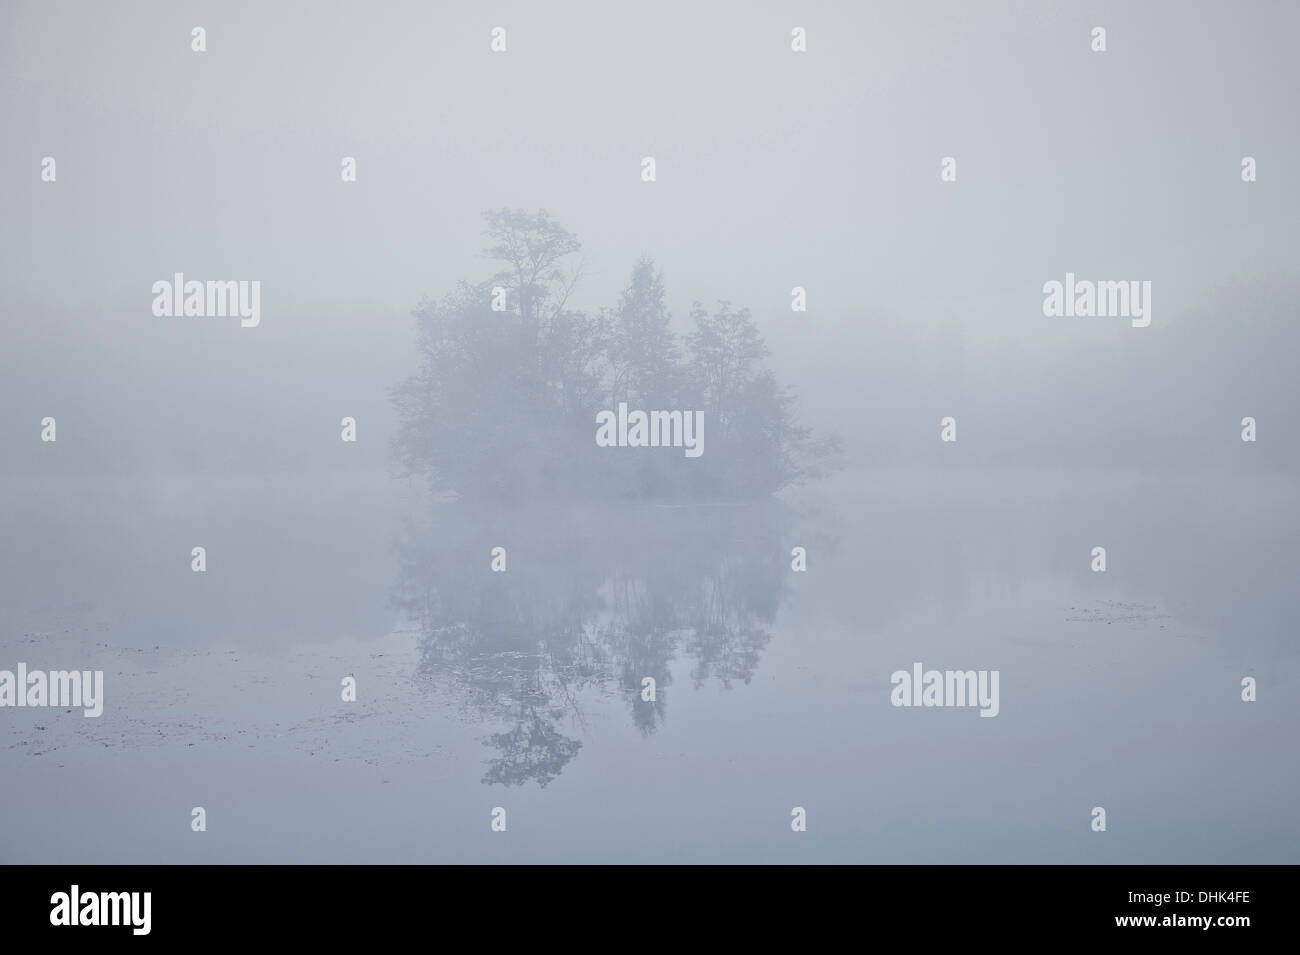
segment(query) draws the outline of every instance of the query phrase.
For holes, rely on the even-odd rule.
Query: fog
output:
[[[105,716],[0,708],[0,772],[19,780],[0,838],[0,861],[1297,861],[1296,549],[1300,542],[1296,221],[1300,212],[1295,5],[1184,3],[672,3],[130,4],[8,2],[0,23],[0,667],[104,668]],[[890,706],[890,674],[913,665],[1002,670],[1000,715]],[[705,409],[704,452],[598,445],[595,415],[641,398],[643,408]],[[581,246],[531,286],[504,279],[491,215],[548,216]],[[1045,317],[1044,282],[1151,281],[1151,325],[1119,317]],[[155,315],[153,283],[258,280],[261,321]],[[698,310],[719,327],[752,328],[767,352],[724,390],[710,366]],[[766,371],[792,401],[777,423],[758,385]],[[626,295],[647,260],[663,291]],[[510,809],[508,838],[489,831],[489,808]],[[219,823],[200,835],[186,825],[199,804]],[[792,806],[808,807],[806,840],[789,831]],[[1089,832],[1090,808],[1111,812],[1111,832]],[[352,674],[359,699],[341,702],[338,681]],[[1258,702],[1240,700],[1245,676],[1259,680]],[[507,289],[506,312],[488,307],[494,284]],[[1106,573],[1089,568],[1093,547],[1107,548]],[[807,52],[791,52],[793,27],[807,29]]]
[[[1034,466],[1233,466],[1238,420],[1251,414],[1266,434],[1250,466],[1296,467],[1294,223],[1297,211],[1294,67],[1287,39],[1300,16],[1290,4],[1260,4],[1247,17],[1220,5],[916,4],[788,10],[783,4],[670,4],[614,12],[599,4],[389,4],[382,9],[226,4],[190,11],[172,5],[7,4],[0,89],[9,146],[0,156],[5,225],[1,238],[4,440],[13,468],[51,467],[29,439],[32,419],[63,411],[80,431],[79,448],[58,447],[65,468],[226,471],[290,465],[384,467],[391,417],[381,392],[404,368],[416,302],[483,275],[481,211],[503,207],[547,210],[580,238],[591,265],[573,300],[588,310],[614,302],[638,256],[651,255],[664,271],[674,320],[684,324],[691,302],[724,299],[751,307],[780,368],[820,427],[840,432],[856,461],[925,459],[938,418],[952,413],[969,428],[961,459]],[[264,321],[255,331],[218,321],[160,323],[149,311],[151,283],[181,270],[192,277],[261,279]],[[1071,270],[1081,276],[1153,281],[1153,325],[1043,319],[1041,286]],[[324,439],[342,414],[356,415],[365,432],[346,465]],[[790,53],[791,16],[809,31],[808,54]],[[36,171],[43,155],[59,160],[58,184],[41,183]],[[1088,49],[1093,20],[1110,31],[1105,55]],[[1246,154],[1259,161],[1259,181],[1243,184],[1238,164]],[[209,50],[191,53],[188,30],[203,21]],[[507,27],[508,53],[489,52],[489,29]],[[339,183],[340,157],[357,158],[357,182]],[[791,287],[808,288],[808,312],[790,313]],[[939,183],[939,160],[957,158],[958,181]],[[642,183],[638,162],[656,156],[659,181]]]

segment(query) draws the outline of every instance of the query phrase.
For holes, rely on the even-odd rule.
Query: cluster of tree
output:
[[[502,210],[486,213],[489,256],[505,267],[478,285],[464,282],[441,302],[423,301],[418,309],[420,368],[393,393],[401,420],[395,455],[407,474],[430,474],[435,488],[467,498],[519,502],[568,496],[590,499],[655,500],[739,500],[764,495],[821,474],[837,450],[834,439],[816,437],[793,418],[792,397],[762,364],[768,352],[749,312],[722,301],[712,313],[697,305],[691,312],[692,331],[681,339],[672,331],[662,275],[651,260],[638,262],[617,305],[590,315],[567,307],[582,268],[571,264],[580,247],[578,239],[545,213]],[[698,410],[704,412],[706,452],[696,459],[663,449],[623,450],[596,446],[596,412],[616,409],[619,402],[644,410]]]

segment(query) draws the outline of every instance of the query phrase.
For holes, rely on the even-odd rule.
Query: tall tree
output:
[[[769,353],[746,307],[734,312],[729,302],[721,301],[717,311],[711,315],[697,302],[691,313],[695,328],[688,338],[691,361],[692,378],[705,405],[705,409],[715,425],[715,436],[725,438],[731,418],[738,409],[744,390],[756,372],[759,364]]]
[[[676,341],[670,327],[671,319],[665,301],[665,290],[662,274],[649,259],[643,258],[637,264],[613,314],[610,346],[612,399],[626,400],[639,406],[670,407],[676,395],[679,355]]]
[[[558,223],[545,210],[530,214],[521,210],[500,209],[486,212],[486,235],[492,243],[487,253],[491,258],[507,264],[493,276],[493,282],[514,291],[519,315],[524,320],[535,323],[551,318],[562,311],[569,295],[581,274],[581,268],[563,268],[560,262],[581,248],[578,238]]]

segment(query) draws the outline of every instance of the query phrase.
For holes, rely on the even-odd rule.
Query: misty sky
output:
[[[481,257],[484,208],[546,208],[583,240],[589,269],[572,302],[583,309],[612,304],[638,255],[651,254],[663,267],[676,326],[684,330],[691,301],[724,299],[753,308],[783,381],[800,393],[807,422],[841,434],[850,460],[867,465],[937,461],[939,417],[959,417],[962,463],[1160,468],[1240,463],[1239,419],[1257,416],[1262,434],[1251,466],[1295,468],[1300,427],[1286,418],[1295,406],[1297,163],[1300,159],[1293,39],[1300,16],[1295,4],[669,3],[646,6],[579,3],[98,5],[16,2],[0,11],[0,177],[1,441],[20,472],[39,466],[78,470],[386,467],[393,419],[385,391],[413,368],[411,308],[493,268]],[[149,286],[178,270],[195,279],[261,279],[263,324],[155,319]],[[1153,281],[1153,325],[1043,318],[1041,285],[1065,275]],[[337,461],[337,421],[356,415],[361,438],[348,462]],[[60,418],[60,447],[41,448],[36,423],[48,413]],[[359,182],[340,183],[340,157],[357,157]],[[790,288],[808,288],[809,312],[790,313]],[[489,52],[491,27],[507,28],[508,53]],[[1108,28],[1108,53],[1090,52],[1092,26]],[[808,29],[808,53],[790,52],[790,28]],[[941,157],[957,158],[958,182],[939,182]],[[1259,182],[1240,181],[1243,155],[1258,159]],[[208,52],[190,52],[190,28],[206,27]],[[658,182],[639,181],[643,155],[657,158]],[[58,182],[40,182],[40,159],[57,158]]]

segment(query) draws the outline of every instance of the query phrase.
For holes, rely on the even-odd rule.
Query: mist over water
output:
[[[1300,858],[1296,556],[1300,541],[1295,157],[1294,7],[1155,3],[1089,11],[1024,4],[809,8],[809,54],[791,56],[786,4],[661,5],[644,10],[504,4],[510,52],[492,57],[485,16],[470,5],[321,6],[291,16],[249,3],[202,11],[15,4],[0,12],[0,208],[0,665],[105,670],[104,716],[33,707],[0,709],[0,777],[8,780],[0,862],[461,861],[1293,862]],[[1042,285],[1066,275],[1152,281],[1152,321],[1044,317]],[[891,672],[932,668],[1001,671],[1001,711],[890,706]],[[155,317],[149,288],[179,271],[198,280],[260,280],[262,319]],[[628,407],[703,412],[705,450],[598,446],[597,413]],[[537,282],[504,277],[492,213],[548,214],[576,241]],[[1111,29],[1105,57],[1087,51],[1090,18]],[[207,26],[210,51],[189,53],[190,20]],[[489,831],[491,807],[509,808],[508,837]],[[340,157],[358,157],[358,182],[339,182]],[[1259,156],[1259,182],[1239,180],[1243,155]],[[43,155],[59,157],[57,184],[36,175]],[[1088,831],[1095,805],[1108,807],[1110,832]],[[958,181],[940,184],[942,156],[958,157]],[[210,831],[189,831],[189,807],[203,805]],[[808,832],[790,832],[792,806],[808,807]],[[58,442],[39,441],[44,416],[58,418]],[[658,181],[639,180],[644,155],[658,158]],[[1240,701],[1244,676],[1259,680],[1258,702]],[[340,702],[340,679],[357,679],[357,702]],[[1258,419],[1258,442],[1241,441],[1242,417]],[[1092,547],[1107,548],[1106,573],[1089,569]],[[940,441],[940,419],[952,415],[959,440]],[[808,311],[791,312],[793,287],[807,289]]]
[[[25,780],[10,805],[44,832],[5,831],[7,860],[389,860],[761,858],[908,861],[1037,861],[1045,854],[1081,861],[1287,861],[1297,845],[1279,819],[1294,788],[1294,590],[1284,557],[1298,544],[1294,486],[1252,482],[1252,507],[1209,504],[1241,497],[1233,482],[1059,475],[1053,481],[1001,472],[956,477],[929,472],[841,474],[799,501],[744,507],[611,506],[478,514],[381,476],[314,481],[308,475],[122,488],[103,481],[38,494],[27,511],[45,532],[3,570],[6,652],[35,666],[59,647],[106,673],[106,714],[93,721],[33,709],[6,711],[5,768]],[[888,675],[912,664],[1002,670],[1001,713],[991,721],[965,711],[891,708]],[[1111,804],[1127,804],[1136,833],[1099,848],[1065,805],[1074,791],[1097,792]],[[158,834],[157,818],[175,801],[202,804],[237,831],[198,846]],[[154,556],[155,541],[181,535],[182,517],[215,529],[206,575]],[[454,817],[496,805],[547,829],[501,846]],[[793,843],[762,821],[788,804],[819,807],[808,844]],[[1060,543],[1095,531],[1125,560],[1099,576]],[[1233,688],[1246,672],[1282,683],[1243,717]],[[235,566],[215,559],[252,535],[262,546]],[[339,708],[338,679],[351,673],[359,682],[355,709]],[[508,571],[493,574],[486,544],[508,541]],[[791,541],[809,549],[809,572],[788,572]],[[655,704],[640,701],[643,676],[657,680]],[[60,581],[76,575],[75,599]]]

